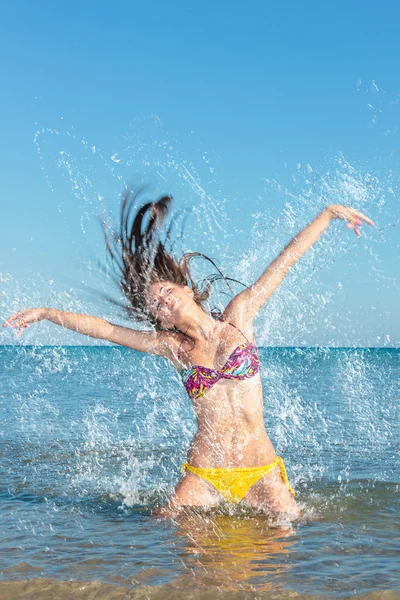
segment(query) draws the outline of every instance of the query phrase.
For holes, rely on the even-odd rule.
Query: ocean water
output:
[[[303,519],[292,526],[271,524],[267,516],[228,506],[212,511],[189,511],[175,520],[160,520],[151,515],[151,509],[163,503],[180,477],[180,466],[195,428],[191,404],[172,367],[162,360],[119,347],[64,347],[0,346],[0,574],[0,598],[254,598],[320,598],[331,597],[400,598],[400,507],[399,492],[400,406],[399,399],[400,353],[399,349],[311,348],[261,348],[266,427],[278,453],[284,456],[289,476],[303,511]]]

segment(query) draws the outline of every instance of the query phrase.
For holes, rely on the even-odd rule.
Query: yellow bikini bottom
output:
[[[201,477],[213,485],[213,486],[226,501],[230,503],[237,503],[241,501],[247,493],[250,488],[260,479],[275,467],[279,467],[283,480],[288,487],[289,491],[294,495],[296,495],[288,480],[283,458],[277,456],[274,462],[263,466],[251,467],[227,468],[205,468],[195,467],[186,462],[182,465],[182,472],[187,470]]]

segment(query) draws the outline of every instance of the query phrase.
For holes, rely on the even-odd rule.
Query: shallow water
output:
[[[284,456],[291,482],[297,491],[304,518],[294,526],[272,524],[266,516],[226,507],[210,512],[191,511],[175,520],[160,520],[150,515],[151,509],[163,503],[178,479],[187,446],[195,430],[191,406],[174,370],[161,360],[118,347],[15,347],[0,347],[0,467],[1,571],[0,598],[90,598],[120,598],[215,597],[217,592],[230,598],[360,597],[397,598],[400,590],[399,405],[400,352],[396,349],[335,349],[273,348],[261,349],[266,425],[278,452]]]

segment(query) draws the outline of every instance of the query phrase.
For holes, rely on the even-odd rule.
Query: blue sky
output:
[[[94,2],[24,2],[3,7],[0,28],[2,94],[0,100],[2,177],[0,183],[3,216],[0,236],[1,318],[18,307],[52,303],[57,308],[110,316],[100,304],[86,298],[73,281],[90,282],[90,256],[105,256],[96,218],[105,211],[115,212],[124,183],[149,180],[160,191],[174,192],[177,207],[195,212],[187,226],[186,248],[192,244],[218,259],[225,270],[250,282],[303,225],[312,219],[325,202],[342,202],[358,207],[373,218],[383,233],[367,231],[357,246],[347,230],[337,224],[284,285],[262,315],[258,326],[262,343],[315,344],[397,345],[400,338],[398,264],[400,227],[390,227],[399,219],[398,184],[400,87],[398,19],[400,11],[396,2],[307,3],[233,2],[170,3]],[[24,336],[25,343],[88,343],[79,337],[42,323]],[[211,215],[212,234],[208,235],[204,220],[205,211]],[[0,343],[13,343],[13,332],[3,332]]]

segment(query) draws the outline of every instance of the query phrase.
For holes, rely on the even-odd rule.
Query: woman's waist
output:
[[[275,452],[266,432],[264,427],[260,430],[251,432],[235,431],[223,435],[208,431],[198,431],[191,442],[188,454],[188,462],[194,466],[206,468],[213,467],[246,467],[268,464],[275,459]]]
[[[205,438],[209,437],[213,442],[215,439],[228,441],[230,439],[240,440],[241,439],[246,440],[265,436],[266,434],[261,406],[254,410],[246,410],[241,406],[236,407],[221,405],[217,407],[213,406],[202,406],[200,410],[195,410],[195,414],[197,423],[197,435]]]
[[[266,437],[267,435],[262,417],[258,417],[254,415],[237,415],[233,418],[229,415],[225,415],[222,413],[218,415],[212,414],[197,416],[197,431],[196,436],[214,441],[216,440],[227,443],[231,440],[247,442]]]
[[[203,429],[204,425],[210,426],[217,431],[226,429],[231,430],[235,429],[240,430],[254,430],[263,426],[263,399],[261,393],[254,393],[254,390],[244,390],[232,389],[223,387],[221,390],[213,390],[202,397],[193,401],[193,405],[198,425],[199,430]]]

